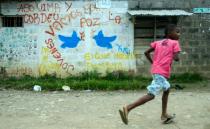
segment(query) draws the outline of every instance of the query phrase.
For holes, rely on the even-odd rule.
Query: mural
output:
[[[27,46],[19,49],[24,52],[25,58],[21,58],[18,62],[24,62],[25,59],[29,66],[33,66],[32,60],[36,62],[34,67],[29,67],[25,66],[23,67],[24,71],[29,71],[32,75],[36,74],[42,75],[50,73],[63,77],[86,71],[97,70],[102,73],[107,71],[124,70],[126,71],[131,70],[135,70],[135,58],[133,52],[133,36],[128,34],[133,34],[132,23],[128,20],[127,11],[128,6],[126,1],[114,1],[109,4],[109,8],[101,8],[103,3],[95,3],[98,1],[89,1],[85,2],[81,1],[49,1],[25,2],[17,1],[10,4],[8,10],[2,10],[3,15],[24,15],[24,30],[31,33],[22,33],[22,39],[9,37],[5,29],[0,28],[1,35],[3,35],[0,39],[6,39],[11,38],[11,41],[17,45],[32,39],[33,40],[32,47],[36,45],[36,49],[31,49],[28,43],[23,45]],[[14,61],[14,58],[9,58],[8,54],[0,53],[0,58]],[[9,47],[5,47],[8,41],[6,40],[0,40],[0,46],[4,45],[3,49],[7,48],[10,53]],[[33,59],[28,56],[29,54],[33,55],[34,52],[36,55]],[[3,3],[2,6],[8,6],[8,4]],[[32,68],[33,70],[27,70],[24,68]],[[12,49],[12,53],[18,50]],[[20,64],[19,72],[22,66]],[[15,28],[9,28],[12,30]]]

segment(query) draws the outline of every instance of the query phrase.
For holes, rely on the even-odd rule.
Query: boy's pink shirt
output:
[[[165,39],[160,41],[156,41],[152,43],[151,42],[151,47],[154,48],[153,62],[151,70],[152,75],[153,74],[159,74],[167,78],[171,77],[170,76],[171,69],[171,65],[173,61],[174,54],[177,52],[181,51],[181,49],[178,41],[177,40]]]

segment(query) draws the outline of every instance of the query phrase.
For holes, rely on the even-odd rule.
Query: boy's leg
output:
[[[155,96],[151,94],[148,94],[143,96],[133,103],[126,106],[125,108],[127,108],[127,111],[130,112],[130,111],[138,106],[142,105],[147,102],[155,98]]]
[[[136,101],[130,104],[123,107],[123,110],[119,109],[121,110],[119,110],[122,121],[126,124],[128,124],[128,114],[130,111],[138,106],[142,105],[147,102],[150,101],[155,98],[155,96],[160,89],[158,85],[156,83],[156,79],[154,74],[153,78],[153,82],[152,80],[151,86],[150,84],[147,88],[148,90],[148,94],[143,96]]]
[[[172,122],[173,122],[174,117],[175,119],[175,114],[171,115],[170,116],[167,112],[167,109],[168,97],[170,90],[169,92],[169,88],[168,90],[163,92],[162,101],[162,111],[161,120],[163,120],[163,124],[168,124]]]
[[[128,124],[128,113],[134,108],[147,102],[153,99],[154,99],[155,96],[151,94],[148,94],[143,96],[133,103],[123,107],[123,110],[119,110],[120,115],[122,120],[125,124]]]
[[[162,97],[162,113],[161,118],[167,118],[168,116],[167,111],[168,97],[170,90],[169,89],[165,91],[164,90]]]

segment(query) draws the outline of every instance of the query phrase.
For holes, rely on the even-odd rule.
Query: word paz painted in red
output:
[[[100,25],[100,21],[99,20],[101,19],[97,18],[92,18],[94,19],[89,18],[85,19],[87,18],[81,18],[80,21],[80,26],[82,27],[86,27],[84,26],[90,27]]]

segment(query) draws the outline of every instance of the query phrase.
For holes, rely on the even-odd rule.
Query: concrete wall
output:
[[[174,70],[174,72],[186,72],[184,71],[191,72],[197,72],[208,77],[209,77],[210,73],[210,52],[209,54],[210,46],[210,14],[196,14],[192,16],[184,18],[183,19],[179,24],[180,24],[182,32],[182,35],[180,40],[184,54],[181,54],[181,62],[175,65]]]
[[[92,1],[82,2],[84,1],[50,1],[28,2],[22,2],[15,1],[11,2],[2,2],[1,4],[2,14],[7,15],[24,15],[24,27],[10,28],[12,27],[0,27],[0,62],[1,72],[11,76],[17,75],[17,76],[26,74],[27,75],[39,76],[48,73],[63,77],[82,72],[96,70],[102,73],[118,70],[122,70],[127,71],[136,69],[135,64],[135,58],[133,52],[133,25],[131,21],[129,21],[129,15],[127,14],[128,6],[127,1],[112,1],[111,6],[108,4],[96,3]],[[95,8],[97,4],[99,8]]]

